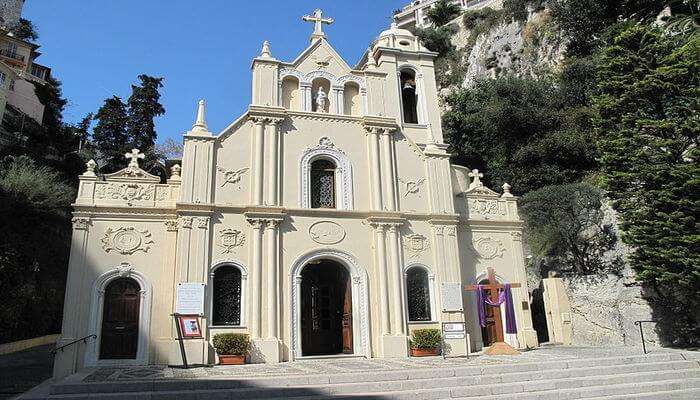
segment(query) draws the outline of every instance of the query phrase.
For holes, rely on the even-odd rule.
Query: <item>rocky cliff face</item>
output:
[[[454,78],[451,85],[443,84],[443,88],[448,90],[456,86],[471,87],[477,79],[496,77],[503,74],[510,74],[535,77],[554,71],[560,66],[564,56],[565,42],[553,27],[549,10],[548,9],[530,10],[526,21],[515,21],[504,16],[504,10],[485,9],[465,14],[453,20],[449,26],[454,31],[451,40],[457,51],[457,59],[446,67]]]

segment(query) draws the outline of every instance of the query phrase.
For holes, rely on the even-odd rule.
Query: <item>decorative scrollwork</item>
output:
[[[133,227],[121,227],[119,228],[108,228],[105,232],[104,236],[101,240],[104,251],[107,252],[115,251],[123,255],[131,255],[138,251],[148,252],[150,245],[154,243],[151,237],[151,233],[147,230],[140,230]]]

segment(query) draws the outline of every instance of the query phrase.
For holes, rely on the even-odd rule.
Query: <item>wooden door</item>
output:
[[[501,341],[500,334],[502,331],[502,326],[500,308],[487,305],[485,305],[486,326],[482,328],[482,334],[483,346],[487,347],[496,342]],[[486,290],[485,295],[490,297],[490,290]]]
[[[353,354],[353,330],[352,307],[352,284],[351,279],[345,278],[345,286],[343,302],[342,327],[342,349],[344,354]]]
[[[100,349],[100,359],[136,359],[138,344],[138,334],[140,299],[140,286],[136,281],[130,278],[120,278],[111,282],[105,289]]]
[[[344,299],[346,290],[347,274],[344,267],[333,262],[324,261],[318,264],[306,266],[302,272],[301,297],[301,323],[302,355],[329,355],[342,353],[344,349]]]

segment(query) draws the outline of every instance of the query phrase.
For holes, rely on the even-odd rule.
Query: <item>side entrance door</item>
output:
[[[140,286],[136,281],[130,278],[118,278],[108,284],[104,296],[104,303],[101,332],[100,359],[136,359],[138,344],[138,334],[140,299]]]

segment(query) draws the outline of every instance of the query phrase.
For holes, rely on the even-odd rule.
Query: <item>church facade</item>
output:
[[[214,363],[218,360],[211,343],[214,334],[228,332],[249,333],[252,343],[249,361],[273,363],[321,356],[360,357],[408,357],[411,331],[423,328],[442,328],[444,323],[465,323],[467,334],[444,337],[451,357],[486,348],[500,336],[514,348],[535,347],[538,341],[530,317],[520,221],[516,201],[505,184],[501,194],[482,186],[479,172],[452,165],[443,140],[433,60],[437,54],[427,51],[410,32],[394,27],[381,33],[355,67],[348,65],[332,47],[321,27],[331,21],[318,12],[304,18],[316,25],[309,47],[290,63],[274,58],[267,43],[252,64],[252,101],[247,111],[217,135],[209,131],[205,119],[205,103],[200,102],[194,127],[184,135],[183,165],[175,165],[166,183],[140,169],[138,149],[126,155],[130,166],[116,173],[99,177],[91,161],[82,177],[74,209],[74,225],[63,326],[58,346],[85,338],[56,355],[55,376],[63,376],[89,366],[143,364],[180,364],[180,349],[172,314],[178,311],[182,284],[200,284],[203,288],[202,338],[183,341],[189,363]],[[486,313],[487,327],[479,324],[475,293],[463,289],[488,279],[489,267],[499,282],[522,285],[511,290],[518,333],[504,335],[505,316]]]

